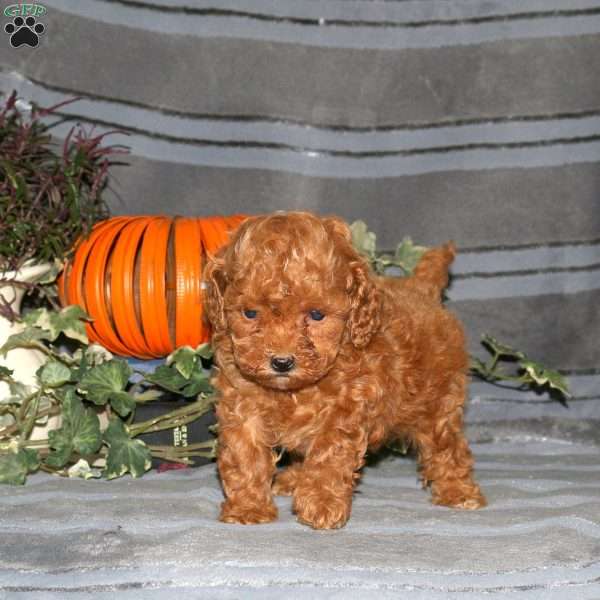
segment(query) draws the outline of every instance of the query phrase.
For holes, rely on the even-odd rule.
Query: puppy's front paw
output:
[[[226,523],[249,524],[258,524],[272,522],[277,518],[277,507],[272,503],[261,506],[246,504],[227,500],[221,504],[221,512],[219,520]]]
[[[433,496],[432,500],[434,504],[446,506],[457,509],[470,510],[475,510],[487,506],[487,501],[476,484],[459,484],[450,485],[446,484],[442,486],[438,484],[434,485]]]
[[[349,498],[336,496],[330,493],[317,493],[313,492],[305,495],[296,494],[294,505],[294,510],[299,521],[308,525],[316,529],[332,529],[344,527],[350,515],[351,509],[351,502]]]
[[[484,497],[480,495],[479,497],[467,499],[457,504],[453,505],[453,508],[461,509],[466,510],[474,510],[485,507],[488,504]]]

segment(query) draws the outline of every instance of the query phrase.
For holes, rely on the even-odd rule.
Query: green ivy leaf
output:
[[[87,399],[98,405],[103,405],[107,403],[114,394],[124,391],[131,375],[132,371],[128,364],[122,360],[113,359],[92,368],[83,375],[79,384],[78,389],[81,393],[85,394]]]
[[[174,351],[173,353],[168,356],[166,361],[167,365],[173,365],[184,378],[189,379],[192,375],[199,359],[194,350],[189,346],[182,346]]]
[[[28,449],[24,448],[19,450],[18,456],[22,462],[26,467],[29,473],[30,473],[38,469],[40,464],[39,456],[37,451],[33,449]]]
[[[73,453],[74,447],[69,428],[64,426],[59,429],[49,431],[48,436],[49,444],[51,451],[48,455],[45,462],[49,466],[59,468],[66,464]]]
[[[545,367],[539,363],[529,360],[521,360],[520,365],[539,386],[548,385],[552,388],[556,389],[566,396],[570,396],[565,378],[557,371]]]
[[[0,405],[5,404],[21,404],[32,392],[30,388],[26,385],[21,382],[8,380],[9,395],[0,398]]]
[[[72,372],[72,380],[78,382],[93,368],[113,359],[113,355],[102,347],[96,344],[91,345],[79,348],[69,357],[73,362],[78,362],[77,366],[73,367]]]
[[[24,317],[24,322],[31,326],[38,327],[48,332],[48,340],[53,341],[62,333],[68,337],[75,339],[85,344],[89,343],[88,342],[84,321],[88,319],[87,314],[78,305],[71,305],[58,312],[49,310],[42,308],[32,311]]]
[[[422,246],[418,246],[413,243],[410,237],[405,237],[399,245],[397,246],[394,257],[394,264],[402,268],[407,274],[411,274],[418,263],[423,254],[426,252],[427,248]]]
[[[110,403],[112,407],[120,416],[125,417],[135,409],[136,403],[135,398],[127,392],[123,391],[121,392],[116,392],[111,394],[110,399]]]
[[[49,442],[52,451],[45,461],[49,466],[58,467],[64,466],[74,452],[84,456],[95,453],[99,449],[102,442],[99,419],[92,409],[85,409],[83,403],[77,396],[73,389],[66,392],[62,402],[62,428],[48,432]]]
[[[181,391],[184,396],[189,398],[194,397],[202,393],[205,394],[211,394],[214,390],[210,383],[208,378],[202,373],[195,372],[190,380],[189,384]]]
[[[54,387],[58,387],[68,382],[71,377],[71,372],[69,368],[63,364],[57,361],[51,360],[42,366],[38,371],[38,376],[43,385],[53,388]]]
[[[492,336],[487,334],[483,336],[482,343],[495,354],[502,356],[506,356],[513,357],[516,359],[525,359],[526,357],[524,353],[516,350],[509,346],[500,342]]]
[[[472,356],[471,355],[470,370],[477,375],[483,378],[487,377],[489,375],[489,371],[488,367],[485,362],[476,357]]]
[[[6,367],[2,366],[0,366],[0,380],[12,379],[12,374],[13,376],[14,371]]]
[[[183,346],[177,349],[167,357],[166,362],[167,366],[174,366],[181,375],[187,379],[191,379],[195,370],[202,370],[202,364],[201,359],[211,359],[213,355],[212,347],[207,342],[194,349],[189,346]]]
[[[6,355],[8,351],[16,348],[31,347],[43,340],[50,340],[48,332],[36,327],[29,327],[20,332],[12,335],[11,335],[0,349],[0,355]]]
[[[200,345],[195,349],[195,353],[202,358],[207,360],[212,358],[214,354],[213,348],[210,343],[205,343]]]
[[[15,453],[4,454],[0,456],[0,483],[16,485],[23,485],[28,474],[38,469],[40,463],[38,454],[35,450],[29,449],[21,448]]]
[[[492,336],[485,334],[482,340],[483,345],[494,355],[488,364],[472,356],[470,368],[472,372],[485,380],[496,382],[504,380],[514,381],[516,377],[497,368],[497,363],[502,360],[518,363],[520,376],[517,380],[526,385],[533,386],[548,386],[557,390],[566,398],[570,396],[566,380],[558,371],[546,368],[542,364],[529,359],[526,354],[500,342]]]
[[[367,225],[363,221],[359,220],[354,222],[350,225],[350,229],[352,238],[352,243],[357,251],[371,259],[375,258],[376,244],[376,234],[369,231]]]
[[[179,394],[188,382],[188,381],[174,366],[161,365],[154,370],[154,372],[146,375],[147,380],[169,391]]]
[[[106,466],[104,470],[104,474],[108,480],[119,477],[128,472],[134,477],[138,477],[151,468],[151,455],[150,450],[143,441],[131,437],[127,428],[119,418],[113,418],[110,422],[108,427],[104,433],[104,439],[109,446],[109,450],[106,461]]]
[[[96,366],[113,359],[113,355],[107,350],[103,347],[97,344],[91,344],[85,348],[84,354],[87,360],[88,364],[92,366]]]
[[[207,377],[200,369],[196,369],[189,379],[183,376],[174,366],[160,365],[154,372],[146,376],[147,380],[169,391],[188,397],[192,397],[202,393],[211,393],[213,389],[209,382]]]
[[[74,478],[77,477],[85,479],[85,480],[93,478],[101,478],[101,470],[92,468],[89,464],[85,459],[80,459],[68,469],[67,473],[70,478]]]
[[[113,359],[87,370],[87,356],[84,355],[78,373],[83,373],[78,388],[82,393],[86,394],[87,399],[99,405],[109,402],[119,415],[126,416],[135,409],[135,400],[125,389],[133,371],[125,361]]]

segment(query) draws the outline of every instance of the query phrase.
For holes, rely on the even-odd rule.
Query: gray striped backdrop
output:
[[[461,249],[449,294],[451,306],[467,324],[472,350],[479,352],[479,335],[488,331],[567,373],[575,396],[567,408],[545,396],[473,383],[468,418],[479,479],[491,504],[486,510],[461,514],[431,505],[417,485],[413,460],[390,457],[366,468],[348,527],[339,532],[314,532],[294,522],[289,498],[279,498],[280,521],[259,527],[233,527],[215,521],[222,496],[214,466],[109,482],[61,481],[39,473],[23,488],[0,488],[0,597],[168,599],[174,595],[215,599],[410,598],[421,599],[591,600],[599,598],[598,446],[600,442],[600,32],[600,0],[44,0],[46,32],[38,49],[12,48],[0,29],[0,90],[18,89],[24,99],[48,105],[73,95],[82,98],[63,112],[103,131],[118,128],[130,133],[112,140],[131,146],[130,166],[115,169],[111,202],[114,213],[202,214],[267,211],[300,207],[367,221],[385,250],[406,235],[428,246],[453,238]],[[56,126],[57,137],[65,136],[69,123]]]
[[[47,105],[73,95],[82,98],[63,112],[101,130],[128,129],[129,136],[113,135],[113,141],[131,146],[130,166],[116,168],[111,203],[114,213],[169,213],[173,214],[252,213],[299,207],[365,221],[377,232],[381,248],[390,248],[405,234],[429,246],[453,238],[461,249],[449,295],[452,307],[466,322],[473,351],[479,352],[479,335],[488,331],[569,374],[576,396],[570,411],[537,403],[534,396],[515,413],[510,392],[473,389],[484,417],[556,415],[558,419],[598,416],[600,368],[600,110],[600,0],[83,0],[45,0],[47,29],[38,48],[10,48],[6,33],[0,46],[0,88]],[[59,138],[71,127],[65,122],[55,128]]]

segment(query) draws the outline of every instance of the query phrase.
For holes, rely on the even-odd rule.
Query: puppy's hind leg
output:
[[[439,412],[430,420],[423,423],[423,428],[413,437],[418,449],[423,481],[425,485],[431,484],[432,503],[456,508],[473,509],[484,507],[487,503],[472,474],[474,462],[468,443],[463,431],[463,406],[466,389],[466,377],[460,376],[454,383],[448,396],[442,399]]]
[[[288,466],[278,472],[275,476],[272,488],[274,495],[291,496],[296,488],[300,479],[302,468],[302,461],[298,458]]]

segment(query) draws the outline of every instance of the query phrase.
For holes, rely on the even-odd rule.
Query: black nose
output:
[[[288,372],[293,368],[295,360],[293,356],[274,356],[271,360],[271,365],[274,371],[281,373]]]

